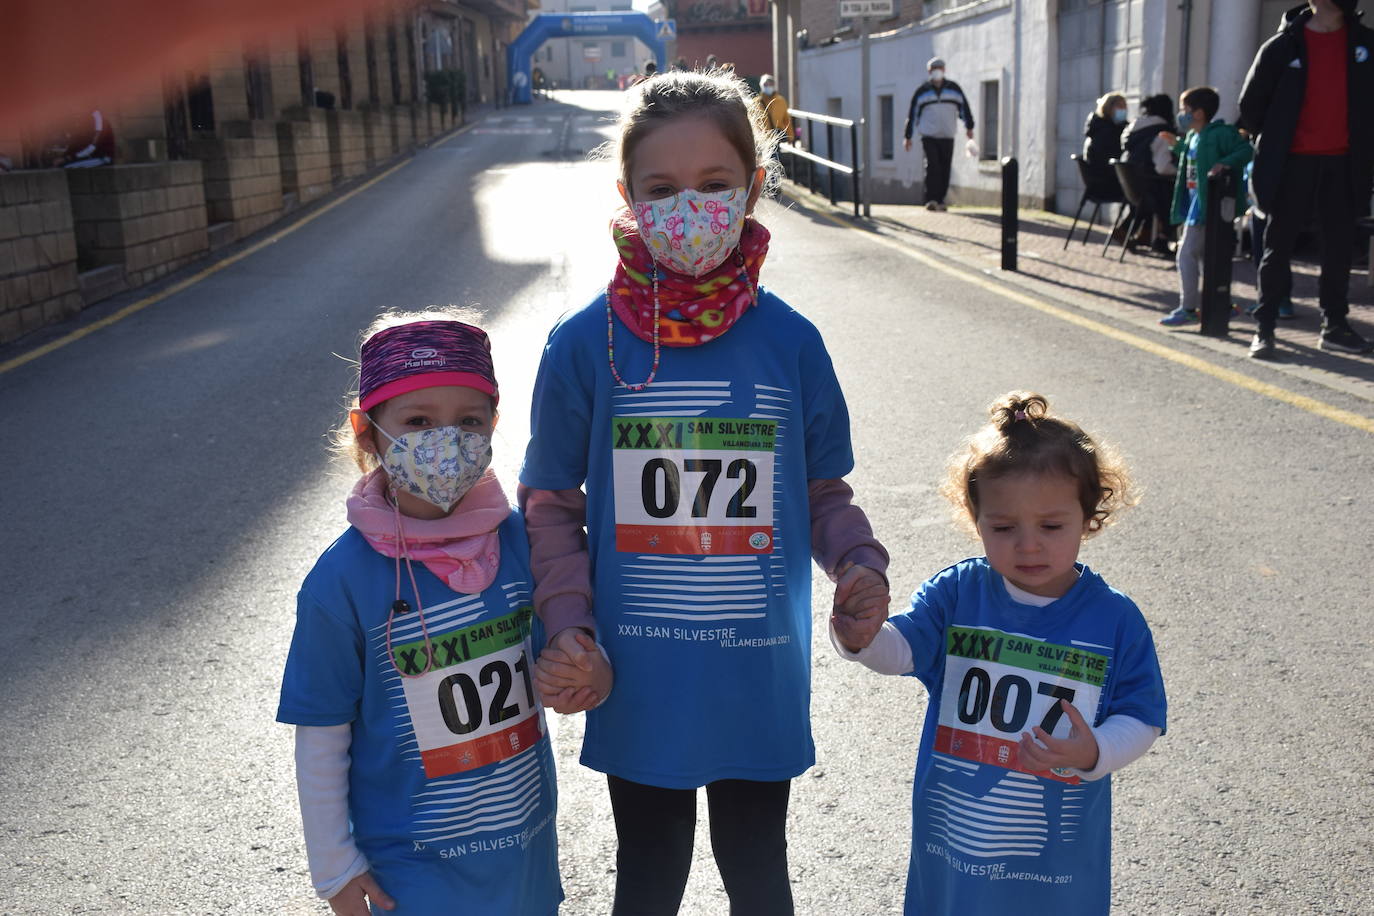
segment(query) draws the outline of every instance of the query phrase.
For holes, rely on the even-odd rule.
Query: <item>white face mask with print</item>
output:
[[[405,433],[399,438],[393,437],[373,421],[374,425],[392,444],[378,455],[382,465],[396,489],[435,505],[446,513],[463,498],[487,470],[492,458],[491,441],[489,437],[454,426],[432,428]]]
[[[632,208],[641,237],[656,262],[669,270],[698,279],[722,264],[739,243],[753,182],[752,177],[748,186],[707,193],[688,188],[669,197],[634,203]]]

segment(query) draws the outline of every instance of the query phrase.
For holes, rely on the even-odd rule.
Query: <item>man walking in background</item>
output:
[[[961,119],[965,123],[967,138],[973,139],[974,119],[968,102],[959,84],[945,78],[945,62],[938,56],[928,62],[928,79],[913,94],[905,127],[904,150],[911,151],[913,129],[920,134],[923,149],[925,174],[924,187],[925,207],[930,210],[946,210],[945,198],[948,192],[953,156],[954,139]]]
[[[1374,59],[1374,31],[1360,24],[1356,0],[1309,0],[1309,4],[1286,13],[1279,32],[1261,47],[1246,78],[1240,99],[1240,127],[1259,136],[1251,175],[1256,208],[1267,218],[1259,277],[1259,305],[1254,314],[1259,326],[1249,349],[1251,358],[1277,359],[1274,332],[1279,309],[1289,298],[1292,286],[1291,257],[1295,239],[1315,207],[1321,235],[1321,269],[1319,293],[1323,322],[1318,345],[1321,349],[1367,354],[1374,347],[1348,324],[1348,296],[1356,220],[1369,200],[1374,162]]]

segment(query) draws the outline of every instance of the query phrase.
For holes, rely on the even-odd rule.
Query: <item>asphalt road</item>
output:
[[[272,721],[299,580],[341,528],[350,470],[330,461],[324,436],[338,419],[358,332],[380,308],[457,302],[485,308],[503,389],[496,467],[512,491],[527,428],[525,407],[544,334],[561,311],[584,303],[607,278],[613,256],[605,226],[615,199],[610,168],[585,154],[608,135],[600,119],[616,96],[587,92],[494,115],[264,248],[175,295],[0,376],[0,824],[0,913],[322,913],[309,888],[293,786],[290,729]],[[892,555],[896,608],[924,578],[977,549],[952,527],[936,489],[943,461],[1002,391],[1029,387],[1129,455],[1146,498],[1084,551],[1082,558],[1140,603],[1155,632],[1171,704],[1170,733],[1115,781],[1114,900],[1118,913],[1373,913],[1374,716],[1370,705],[1374,450],[1371,435],[1264,394],[1178,365],[1000,294],[993,283],[949,275],[814,211],[766,205],[760,214],[775,236],[763,278],[824,331],[851,409],[857,466],[851,481]],[[899,913],[910,841],[909,791],[924,697],[914,680],[880,677],[835,657],[823,638],[829,588],[817,575],[813,714],[819,763],[795,783],[789,835],[798,913],[857,915]],[[608,913],[615,843],[602,777],[576,765],[580,717],[554,721],[561,794],[559,825],[567,916]],[[1374,404],[1197,348],[1195,356],[1368,418]],[[704,826],[683,913],[726,913]]]

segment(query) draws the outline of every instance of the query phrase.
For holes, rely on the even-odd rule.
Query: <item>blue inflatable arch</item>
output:
[[[664,42],[658,38],[659,24],[640,11],[610,14],[596,13],[538,14],[507,49],[507,69],[512,103],[527,104],[531,102],[532,55],[549,39],[563,37],[589,37],[628,36],[639,39],[653,51],[660,71],[666,69],[666,50]]]

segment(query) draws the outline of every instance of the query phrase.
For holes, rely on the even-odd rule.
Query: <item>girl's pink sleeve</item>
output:
[[[530,548],[531,570],[535,581],[534,598],[536,611],[543,623],[549,639],[567,627],[582,627],[595,634],[595,622],[591,609],[591,584],[589,555],[585,531],[586,517],[586,497],[581,489],[549,490],[535,489],[520,485],[517,491],[517,501],[524,515]]]
[[[861,565],[873,569],[885,577],[889,559],[888,553],[874,536],[868,519],[863,510],[852,502],[854,492],[843,479],[814,479],[808,483],[813,558],[833,581],[851,565]]]

